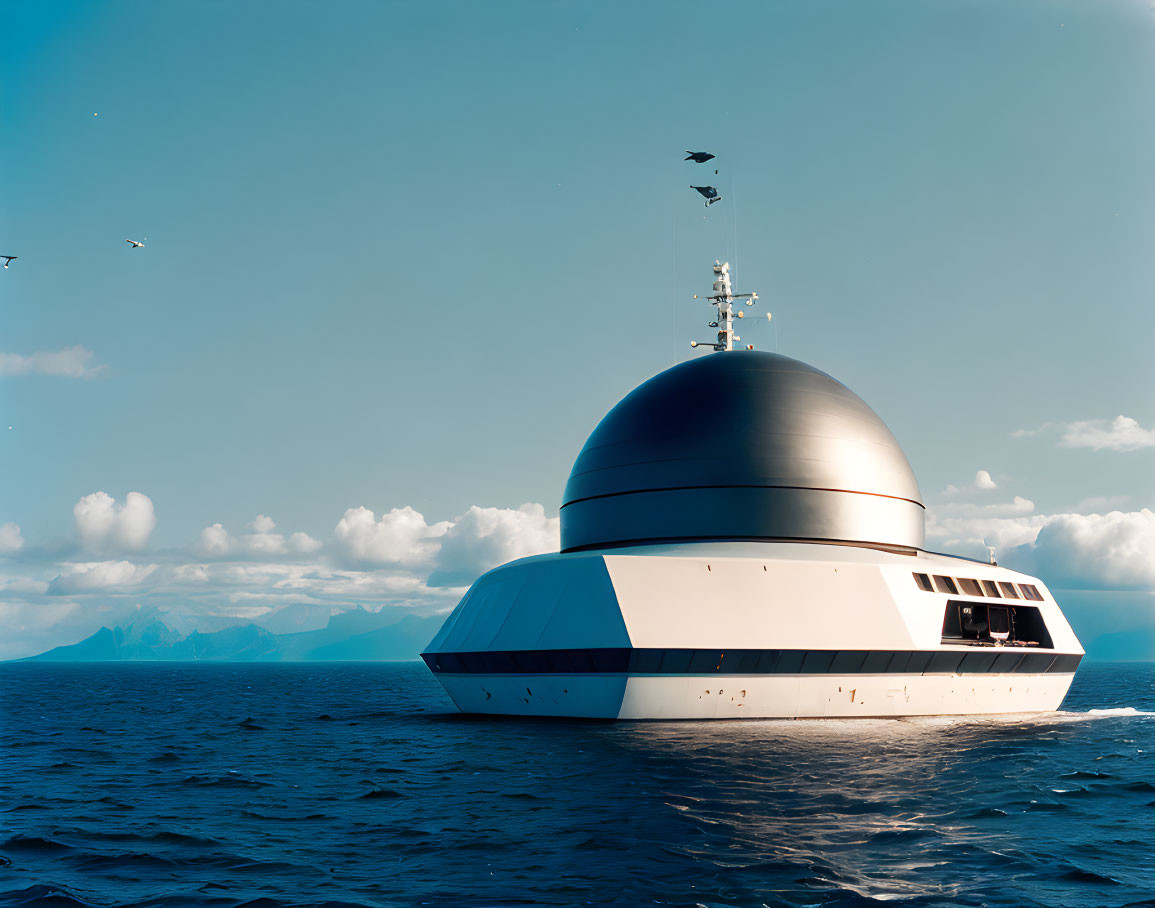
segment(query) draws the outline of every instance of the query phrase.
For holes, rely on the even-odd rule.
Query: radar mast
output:
[[[753,306],[758,299],[757,292],[735,294],[732,290],[729,264],[716,260],[713,267],[714,280],[712,286],[712,293],[706,297],[718,310],[717,320],[709,323],[709,327],[718,327],[717,339],[714,343],[708,342],[690,341],[690,347],[709,346],[715,351],[733,351],[735,342],[742,339],[734,333],[734,318],[744,318],[744,312],[740,309],[735,313],[732,302],[737,299],[746,299],[746,306]],[[746,349],[753,350],[753,344],[748,344]],[[700,298],[695,294],[694,299]],[[771,318],[768,312],[767,319]]]

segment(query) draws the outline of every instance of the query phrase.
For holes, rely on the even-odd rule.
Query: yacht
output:
[[[717,341],[692,344],[711,353],[669,368],[633,389],[600,421],[577,457],[562,498],[560,552],[512,561],[477,578],[421,656],[460,710],[467,713],[619,719],[839,718],[1040,713],[1060,707],[1084,651],[1044,581],[997,565],[925,550],[923,501],[910,463],[885,423],[849,388],[821,370],[786,356],[735,347],[735,302],[755,303],[757,294],[733,294],[728,264],[715,263],[710,303],[716,307]]]

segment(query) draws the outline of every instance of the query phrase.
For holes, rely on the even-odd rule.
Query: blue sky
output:
[[[328,609],[390,601],[443,609],[455,594],[435,582],[550,544],[564,478],[589,430],[626,390],[690,352],[705,317],[688,297],[704,289],[714,257],[730,259],[738,286],[757,289],[775,320],[745,338],[816,365],[851,386],[887,421],[909,455],[932,513],[932,543],[971,555],[992,539],[1027,566],[1086,564],[1061,583],[1091,591],[1084,635],[1155,623],[1153,517],[1155,274],[1155,15],[1149,2],[798,2],[758,3],[25,3],[6,11],[0,50],[0,252],[20,256],[0,281],[0,451],[0,524],[12,524],[0,600],[13,654],[78,635],[138,603],[185,609],[193,619],[253,615],[300,599]],[[725,202],[706,211],[687,187],[713,171],[681,162],[682,148],[714,150]],[[219,523],[230,541],[215,547],[202,534]],[[128,494],[149,500],[151,520]]]

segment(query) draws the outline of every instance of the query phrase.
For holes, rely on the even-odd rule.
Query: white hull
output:
[[[440,680],[458,708],[467,713],[610,719],[700,720],[746,718],[862,718],[957,715],[1027,714],[1057,710],[1069,688],[1074,674],[939,675],[769,676],[624,676],[592,675],[443,675]]]
[[[854,546],[785,542],[684,544],[634,547],[524,559],[491,571],[473,586],[422,655],[460,710],[473,713],[613,719],[831,718],[1040,713],[1060,707],[1083,651],[1057,603],[1039,580],[998,567],[924,552],[898,553]],[[998,638],[974,630],[974,611],[967,612],[970,631],[958,625],[962,608],[1013,616],[1014,629]]]

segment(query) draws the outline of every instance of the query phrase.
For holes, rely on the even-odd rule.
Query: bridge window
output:
[[[1052,640],[1038,607],[989,604],[982,602],[952,601],[947,603],[942,631],[942,643],[996,646],[1024,646],[1052,648]]]
[[[934,575],[934,582],[939,592],[954,594],[958,595],[958,590],[952,578],[947,576],[939,575]]]

